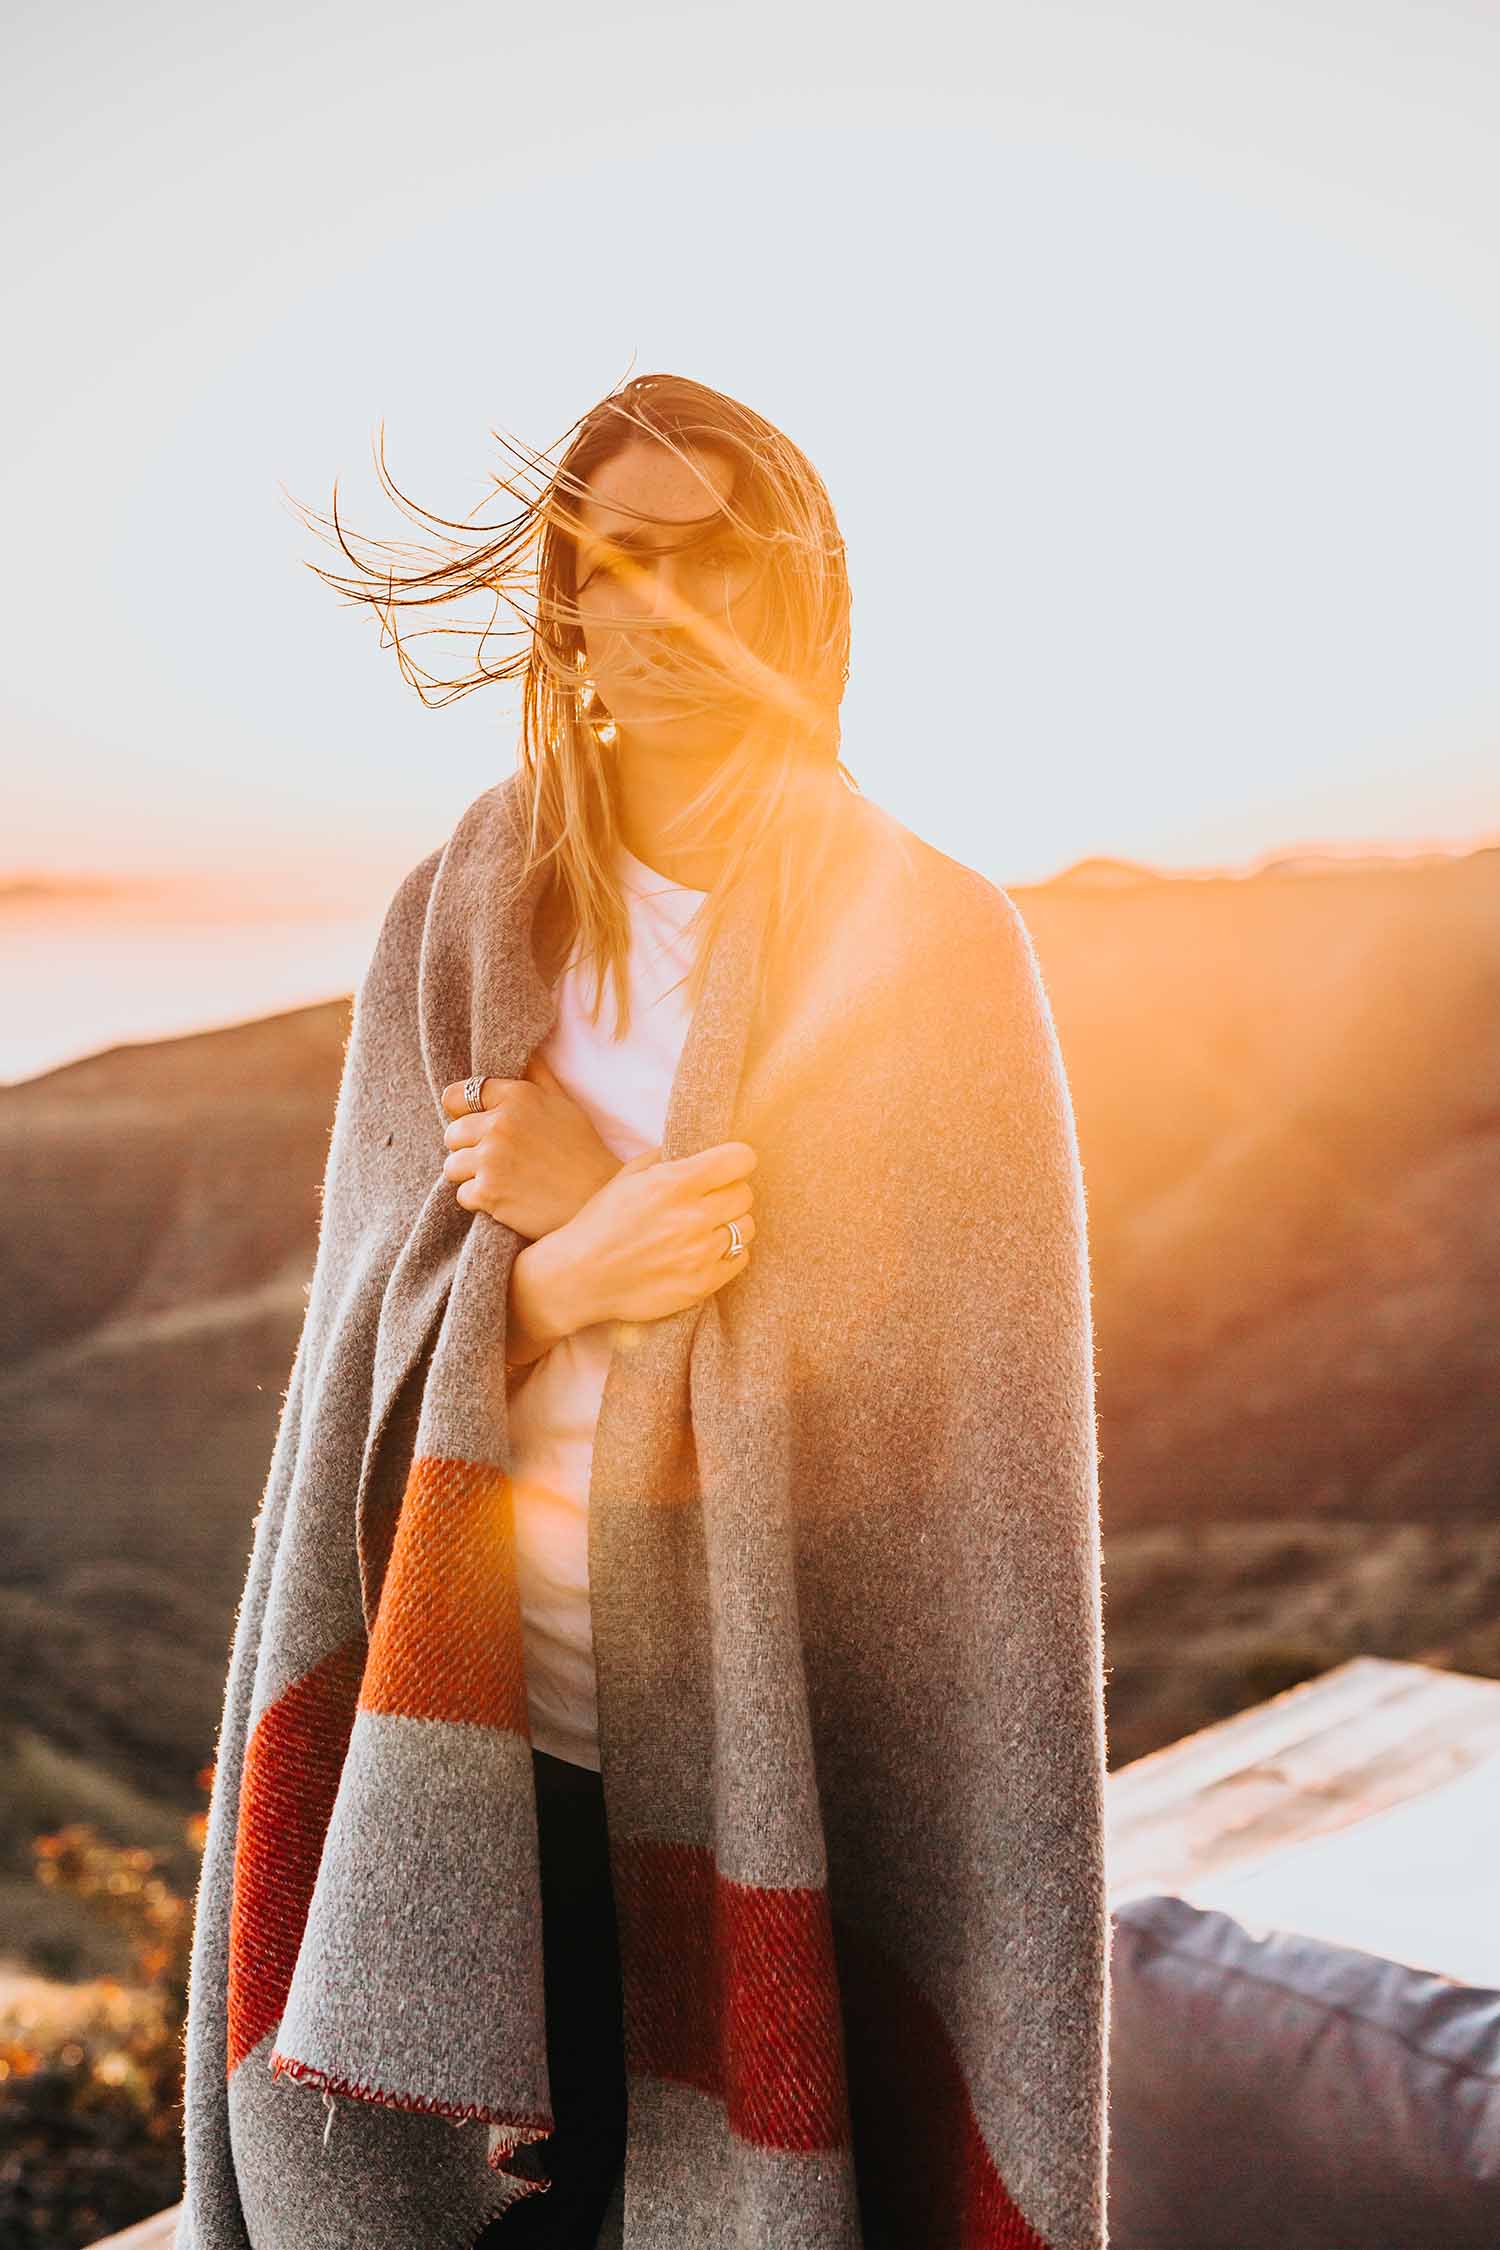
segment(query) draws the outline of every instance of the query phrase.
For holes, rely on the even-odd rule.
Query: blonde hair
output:
[[[676,640],[654,674],[669,699],[728,688],[747,712],[743,736],[670,826],[684,845],[723,849],[722,872],[690,924],[698,943],[687,981],[690,1006],[700,997],[708,953],[740,886],[764,873],[771,886],[770,940],[761,983],[790,968],[797,935],[830,871],[831,819],[841,795],[859,791],[840,755],[840,706],[849,671],[850,596],[842,537],[824,484],[803,452],[773,424],[727,395],[683,377],[651,373],[618,385],[565,432],[558,465],[494,431],[524,468],[495,482],[522,503],[519,512],[494,526],[450,522],[415,506],[387,476],[381,430],[380,479],[403,510],[441,531],[438,551],[367,540],[363,544],[388,558],[383,568],[363,562],[347,544],[334,497],[332,518],[298,510],[315,527],[324,523],[363,576],[355,580],[309,565],[335,589],[374,608],[390,631],[400,669],[425,702],[445,703],[493,680],[524,679],[519,774],[525,836],[518,891],[544,861],[552,863],[547,916],[554,971],[572,940],[595,971],[594,1022],[598,1021],[606,972],[615,980],[617,1037],[628,1027],[628,914],[613,871],[619,831],[611,768],[612,723],[587,675],[575,571],[576,537],[597,469],[640,435],[662,442],[691,468],[685,445],[729,455],[735,478],[723,508],[771,583],[758,647],[708,625],[685,646]],[[478,632],[478,666],[457,680],[438,681],[414,664],[396,626],[395,612],[445,604],[477,591],[488,593],[518,621],[506,631],[523,645],[497,665],[484,660],[493,625]]]

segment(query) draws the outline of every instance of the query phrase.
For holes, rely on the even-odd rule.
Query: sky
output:
[[[254,8],[143,0],[124,10],[11,0],[0,106],[4,247],[13,340],[2,371],[4,874],[187,874],[239,893],[356,906],[383,895],[515,761],[519,703],[505,685],[426,709],[365,608],[345,605],[306,566],[327,559],[285,493],[371,534],[411,536],[374,471],[380,431],[394,482],[441,515],[495,514],[501,428],[543,449],[626,375],[668,369],[726,389],[786,429],[823,475],[846,538],[855,609],[842,755],[867,792],[930,841],[1002,882],[1035,881],[1093,853],[1196,868],[1302,849],[1454,847],[1500,837],[1500,686],[1494,629],[1500,486],[1500,9],[1369,0],[1108,5],[619,5]]]

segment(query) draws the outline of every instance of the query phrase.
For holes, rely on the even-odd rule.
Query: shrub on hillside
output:
[[[39,1978],[16,1978],[0,2003],[0,2238],[8,2250],[77,2250],[172,2205],[182,2192],[181,2068],[193,1905],[165,1881],[158,1853],[106,1843],[87,1825],[73,1824],[34,1840],[36,1880],[81,1898],[128,1933],[132,1979],[101,1978],[76,1986],[51,1985]],[[188,1839],[201,1854],[206,1816],[198,1813],[187,1824]]]

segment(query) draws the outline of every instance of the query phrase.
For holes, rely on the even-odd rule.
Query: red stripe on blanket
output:
[[[957,2056],[938,2010],[881,1945],[839,1923],[835,1933],[849,2057],[850,2092],[862,2208],[879,2215],[880,2239],[896,2250],[1049,2250],[1043,2238],[1019,2212],[984,2141]]]
[[[731,2128],[746,2141],[771,2149],[802,2152],[839,2147],[852,2135],[862,2206],[890,2250],[1049,2250],[1010,2195],[984,2140],[954,2048],[936,2008],[880,1946],[840,1927],[835,1948],[824,1890],[747,1887],[719,1875],[709,1849],[627,1839],[615,1855],[629,2066],[690,2085],[725,2102]]]
[[[230,1922],[227,2001],[229,2074],[278,2022],[285,2007],[353,1723],[366,1646],[362,1631],[299,1679],[262,1713],[247,1744],[240,1796]]]
[[[509,1475],[493,1465],[425,1456],[412,1462],[381,1596],[359,1701],[361,1709],[424,1719],[458,1720],[529,1733],[529,1724],[514,1553],[513,1507]]]
[[[826,1894],[821,1888],[771,1889],[742,1885],[719,1875],[708,1849],[637,1841],[625,1844],[616,1866],[629,2066],[692,2085],[724,2101],[732,2130],[757,2146],[790,2151],[832,2149],[848,2142],[848,2116],[836,1981]]]

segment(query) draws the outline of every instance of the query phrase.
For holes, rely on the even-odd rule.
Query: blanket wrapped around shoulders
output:
[[[617,1331],[594,1445],[588,1539],[603,1782],[621,1940],[629,2094],[627,2159],[601,2243],[650,2250],[1102,2250],[1105,2226],[1108,1921],[1104,1877],[1104,1718],[1094,1369],[1083,1183],[1068,1088],[1034,947],[1009,895],[847,790],[832,873],[794,983],[771,1010],[750,1005],[769,892],[741,892],[686,1032],[661,1143],[665,1160],[732,1138],[754,1147],[756,1239],[742,1274],[681,1314]],[[514,1561],[503,1350],[514,1230],[460,1206],[444,1173],[442,1087],[475,1071],[520,1077],[555,1013],[531,946],[541,870],[507,903],[522,844],[518,776],[489,789],[398,888],[356,998],[328,1155],[317,1258],[234,1631],[196,1912],[186,2042],[186,2185],[175,2250],[466,2250],[497,2213],[547,2189],[548,2084],[536,1819]]]

